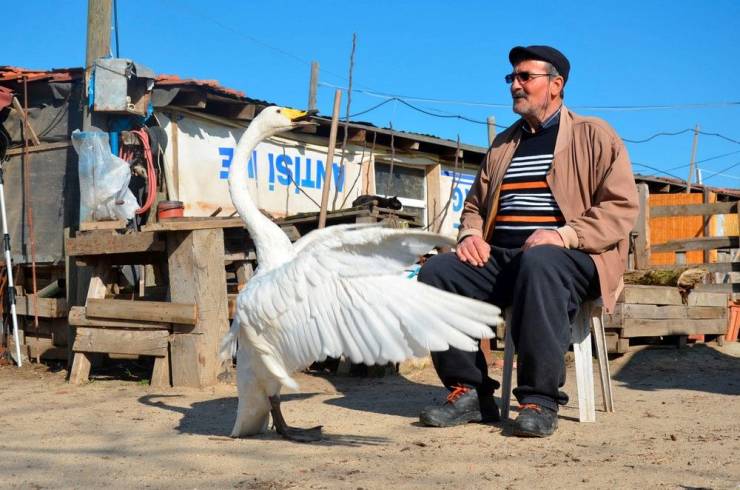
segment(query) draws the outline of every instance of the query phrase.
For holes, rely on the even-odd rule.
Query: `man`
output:
[[[567,395],[559,390],[565,379],[564,355],[570,343],[569,326],[583,301],[601,296],[608,311],[614,308],[628,254],[628,237],[638,213],[637,192],[625,146],[610,126],[598,118],[578,116],[563,105],[563,92],[570,70],[569,60],[559,51],[548,46],[517,46],[508,55],[514,71],[505,77],[513,100],[513,110],[522,117],[494,139],[464,204],[456,252],[435,256],[424,265],[419,274],[419,281],[459,294],[511,308],[511,334],[518,353],[517,387],[514,391],[521,408],[513,426],[515,435],[545,437],[556,430],[558,406],[567,403]],[[443,427],[476,421],[491,422],[499,420],[499,412],[492,395],[499,383],[488,377],[485,359],[481,352],[471,353],[452,349],[432,355],[439,378],[451,391],[444,405],[424,408],[419,418],[425,425]]]

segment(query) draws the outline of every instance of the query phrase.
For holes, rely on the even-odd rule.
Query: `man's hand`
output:
[[[527,239],[522,247],[522,250],[526,250],[532,247],[542,245],[554,245],[560,247],[564,247],[565,245],[561,236],[556,230],[537,229]]]
[[[490,255],[490,245],[481,237],[474,235],[470,235],[462,240],[458,245],[456,249],[456,253],[458,257],[462,262],[466,262],[475,266],[481,267],[487,262]]]

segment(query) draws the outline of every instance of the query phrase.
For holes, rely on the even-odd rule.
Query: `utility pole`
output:
[[[99,120],[90,113],[89,102],[87,99],[88,90],[94,62],[98,58],[106,56],[110,53],[111,28],[112,10],[112,0],[88,0],[87,33],[86,51],[85,72],[85,99],[83,119],[83,130],[87,131],[93,129],[106,129],[101,127],[103,121]]]
[[[696,151],[697,147],[699,131],[699,125],[697,124],[694,130],[694,135],[692,149],[690,164],[690,167],[687,180],[686,192],[687,194],[691,192],[691,185],[692,177],[694,172],[695,160]]]
[[[490,116],[487,118],[488,140],[489,147],[491,146],[496,135],[495,116]]]
[[[319,75],[319,65],[318,61],[311,61],[311,69],[309,90],[308,105],[308,110],[310,111],[316,109],[317,101],[317,87]]]

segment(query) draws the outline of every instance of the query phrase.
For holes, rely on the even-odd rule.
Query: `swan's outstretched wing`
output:
[[[378,364],[401,361],[409,357],[426,355],[430,351],[446,350],[450,345],[468,351],[476,350],[477,342],[470,338],[490,338],[494,334],[488,326],[500,321],[498,307],[442,291],[402,276],[403,268],[413,263],[417,257],[440,242],[440,236],[429,233],[373,227],[348,227],[323,234],[304,245],[295,259],[263,276],[255,276],[249,294],[239,296],[239,310],[243,321],[256,329],[258,334],[282,360],[287,373],[274,373],[280,377],[324,358],[346,355],[355,363]]]

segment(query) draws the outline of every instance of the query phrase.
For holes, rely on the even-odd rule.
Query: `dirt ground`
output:
[[[285,397],[284,410],[289,423],[300,426],[324,425],[325,441],[311,445],[284,441],[272,432],[252,439],[228,438],[236,408],[236,387],[227,384],[203,391],[185,389],[153,390],[141,382],[100,379],[78,387],[65,384],[65,371],[51,372],[46,366],[0,367],[0,396],[3,408],[0,423],[0,488],[233,488],[268,489],[299,488],[569,488],[740,488],[740,343],[720,347],[703,343],[679,350],[665,347],[639,350],[612,362],[617,413],[598,412],[596,424],[579,424],[572,365],[566,390],[571,394],[571,404],[560,411],[560,428],[552,438],[538,440],[509,437],[506,424],[490,425],[471,424],[449,429],[419,427],[416,416],[423,406],[446,395],[429,367],[406,375],[371,378],[299,375],[303,393]]]

